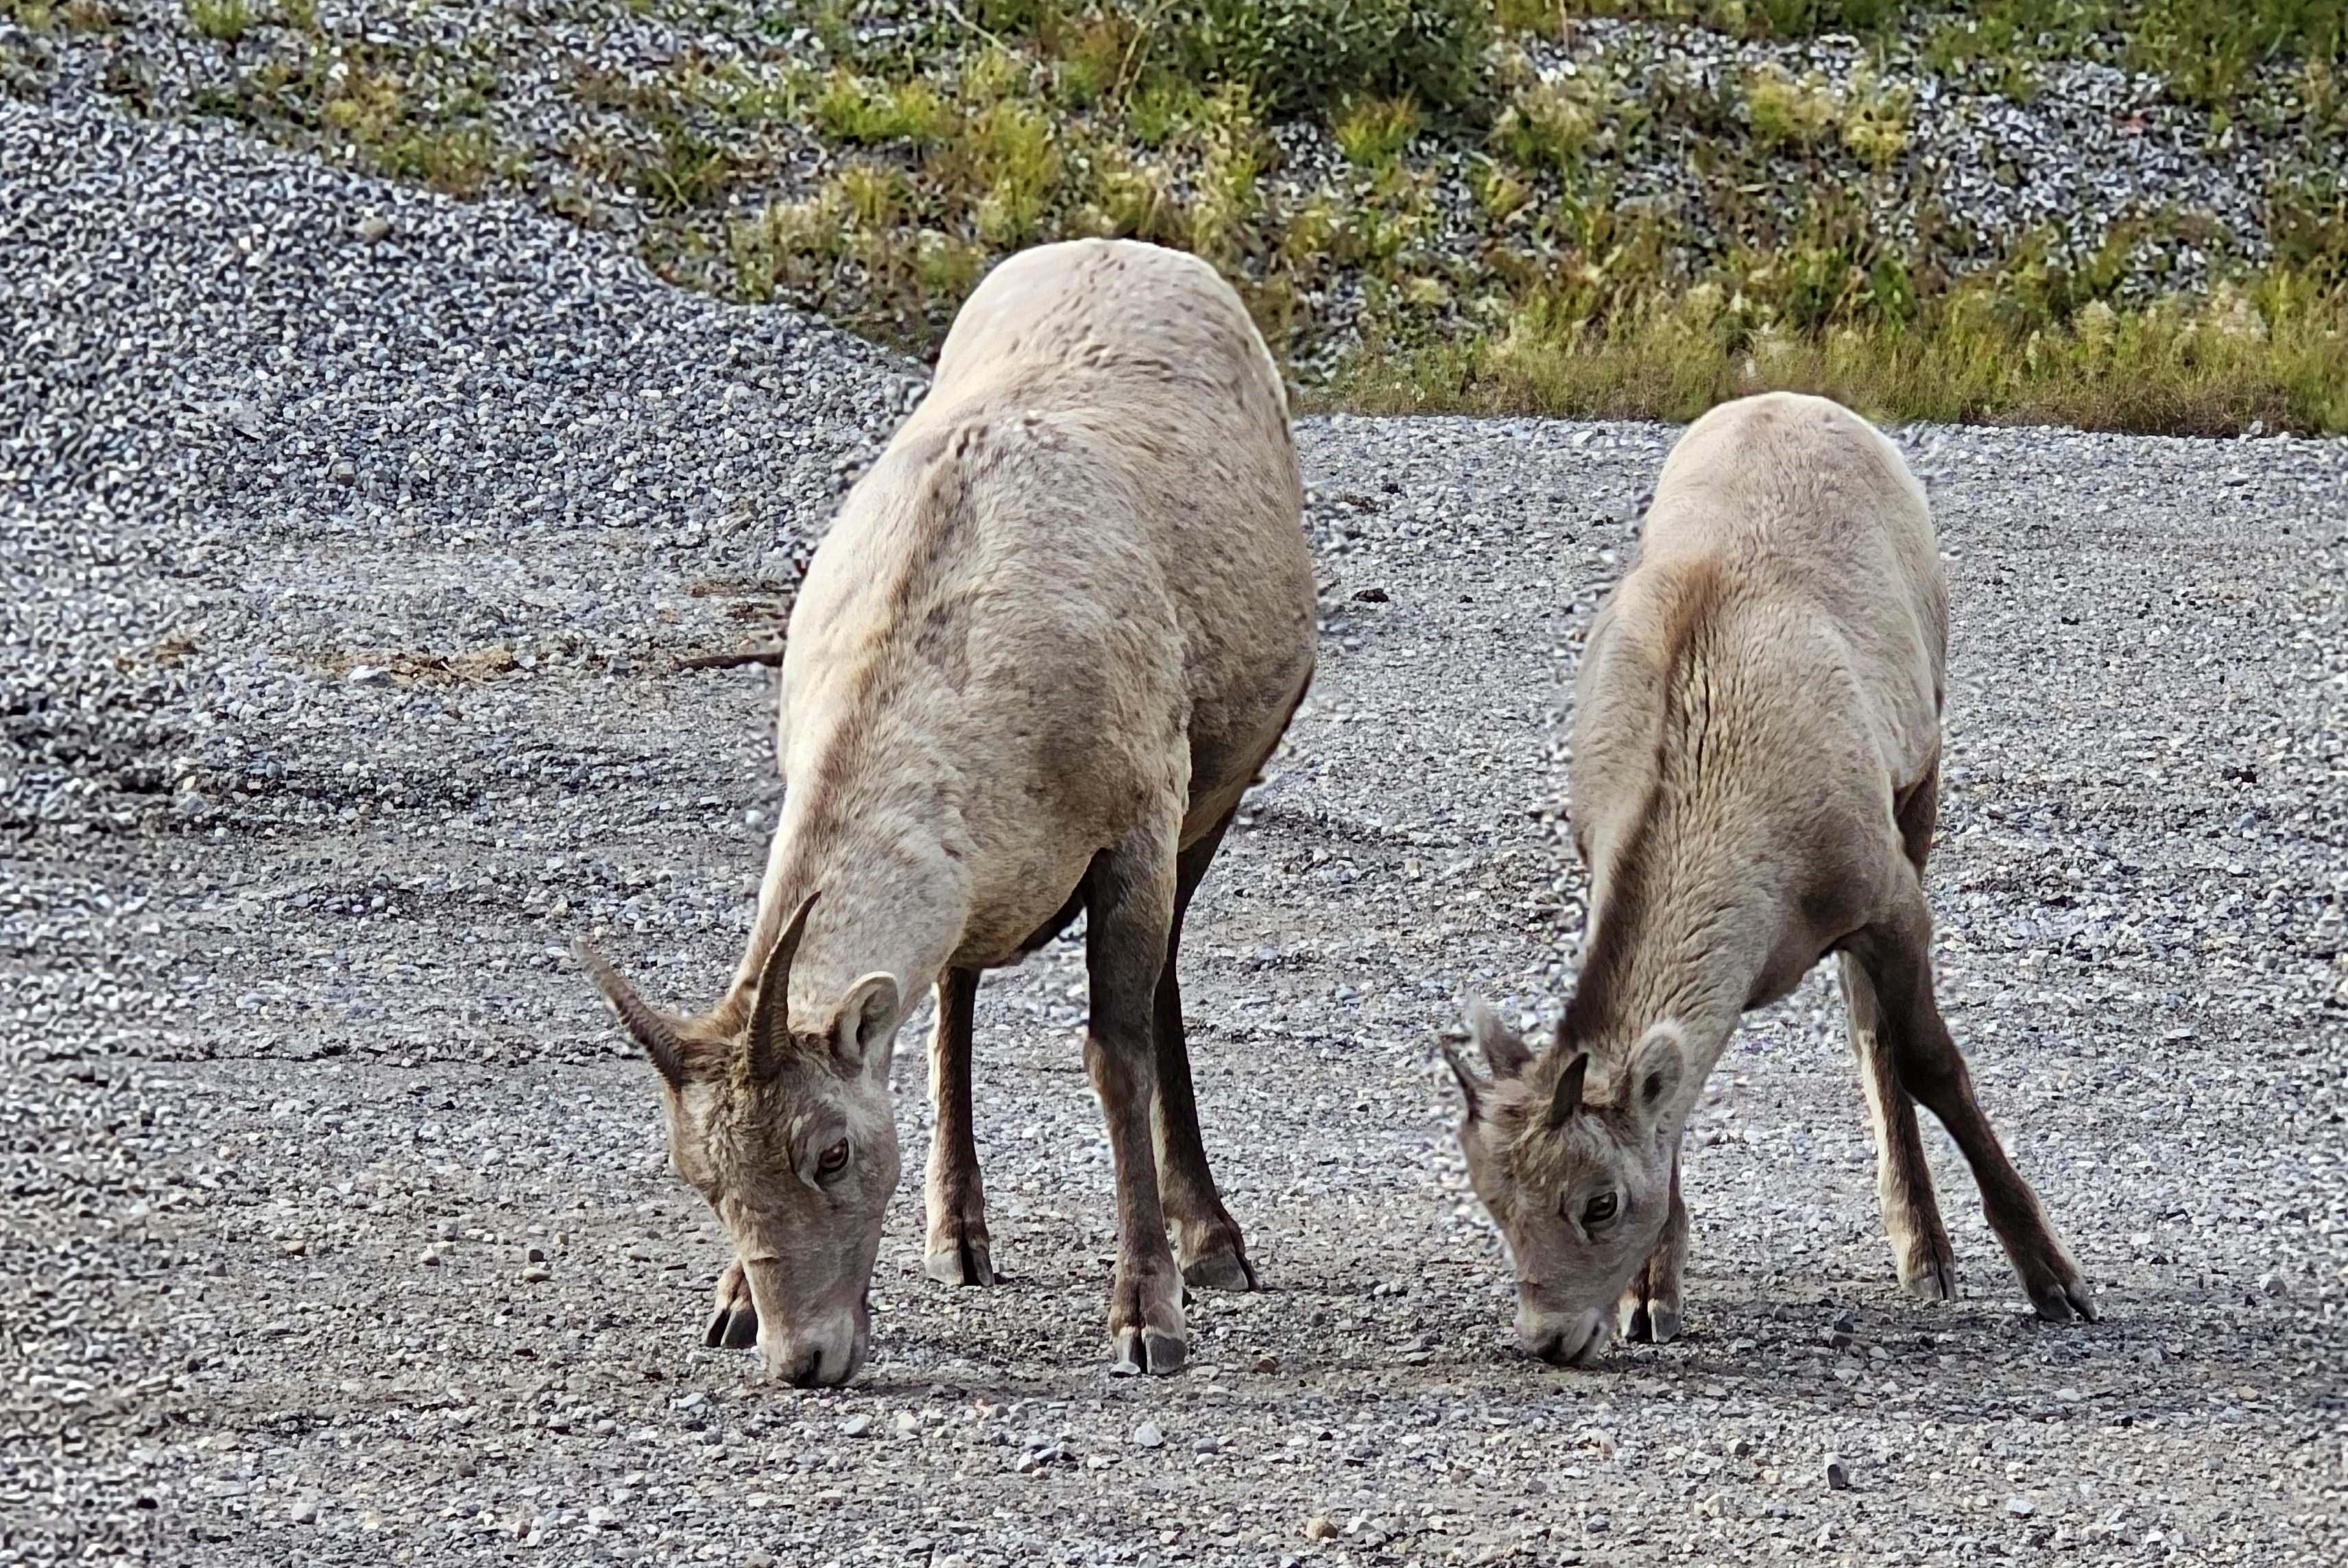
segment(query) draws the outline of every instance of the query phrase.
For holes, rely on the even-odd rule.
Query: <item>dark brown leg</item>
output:
[[[1175,881],[1174,825],[1169,823],[1161,835],[1139,833],[1097,856],[1086,880],[1090,1020],[1086,1047],[1086,1064],[1106,1117],[1116,1170],[1120,1245],[1109,1309],[1109,1326],[1118,1373],[1168,1373],[1181,1368],[1187,1347],[1179,1276],[1168,1241],[1151,1132],[1157,1078],[1152,1022],[1153,1000],[1167,955]]]
[[[1910,1293],[1927,1299],[1953,1299],[1955,1292],[1953,1252],[1942,1223],[1914,1111],[1914,1099],[1901,1084],[1899,1070],[1882,1033],[1879,1003],[1865,969],[1849,952],[1840,956],[1840,977],[1852,1045],[1859,1062],[1879,1155],[1879,1202],[1901,1284]],[[1904,854],[1921,882],[1937,819],[1938,762],[1893,803]]]
[[[1211,862],[1231,817],[1228,815],[1178,859],[1174,912],[1154,1005],[1153,1033],[1156,1060],[1156,1095],[1153,1128],[1161,1194],[1172,1225],[1185,1284],[1196,1287],[1252,1291],[1259,1285],[1246,1255],[1241,1231],[1225,1209],[1212,1177],[1199,1123],[1177,970],[1181,931],[1189,903]]]
[[[2049,1224],[2034,1193],[2012,1163],[1978,1103],[1965,1062],[1942,1021],[1933,995],[1930,955],[1931,920],[1919,886],[1910,888],[1900,908],[1884,923],[1865,928],[1847,945],[1873,985],[1879,1007],[1878,1032],[1897,1068],[1900,1085],[1940,1119],[1965,1155],[1982,1194],[1984,1211],[2040,1316],[2053,1322],[2096,1315],[2085,1278]]]
[[[932,1097],[935,1119],[925,1186],[927,1229],[924,1270],[930,1278],[953,1285],[990,1286],[994,1282],[973,1122],[972,1099],[973,1020],[980,975],[975,969],[949,969],[937,986],[935,1026],[931,1042]]]
[[[1674,1150],[1670,1182],[1670,1209],[1664,1228],[1652,1254],[1633,1277],[1618,1303],[1618,1336],[1626,1342],[1643,1340],[1663,1344],[1678,1337],[1682,1329],[1683,1276],[1688,1248],[1689,1225],[1682,1194],[1679,1153]]]
[[[1890,1045],[1885,1037],[1875,989],[1859,962],[1848,951],[1840,956],[1840,975],[1851,1042],[1859,1063],[1879,1156],[1879,1203],[1902,1286],[1911,1294],[1928,1299],[1952,1299],[1955,1294],[1953,1252],[1940,1214],[1912,1100],[1903,1082]]]

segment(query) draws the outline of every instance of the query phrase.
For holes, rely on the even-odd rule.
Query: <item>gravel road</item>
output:
[[[462,207],[322,169],[218,133],[0,101],[0,1563],[2338,1563],[2348,1551],[2348,444],[2138,440],[2034,430],[1902,432],[1939,510],[1957,616],[1936,899],[1943,1004],[1995,1120],[2101,1293],[2103,1323],[2051,1329],[2030,1317],[1947,1142],[1931,1132],[1963,1296],[1938,1307],[1900,1297],[1873,1206],[1871,1146],[1827,975],[1747,1023],[1694,1122],[1689,1337],[1560,1372],[1513,1351],[1505,1260],[1467,1189],[1435,1041],[1470,988],[1520,1013],[1555,1008],[1571,975],[1583,889],[1560,820],[1574,652],[1673,433],[1649,425],[1326,419],[1302,426],[1327,617],[1320,682],[1193,913],[1185,980],[1210,1148],[1268,1289],[1196,1301],[1193,1367],[1173,1379],[1109,1380],[1100,1320],[1113,1245],[1107,1148],[1079,1063],[1079,950],[1064,941],[981,993],[979,1122],[1002,1286],[955,1292],[921,1278],[918,1175],[890,1220],[870,1370],[848,1390],[797,1393],[696,1340],[719,1233],[665,1168],[652,1080],[561,948],[584,927],[656,999],[705,1003],[736,956],[775,805],[768,672],[676,666],[770,637],[798,559],[919,386],[919,371],[800,318],[670,292],[598,238],[510,206]],[[918,1019],[898,1060],[906,1146],[926,1140]]]

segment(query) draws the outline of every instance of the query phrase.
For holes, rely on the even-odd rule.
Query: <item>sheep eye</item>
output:
[[[1619,1206],[1617,1195],[1611,1191],[1595,1196],[1585,1205],[1582,1217],[1585,1226],[1597,1226],[1612,1221],[1615,1216]]]
[[[844,1137],[826,1150],[819,1159],[818,1169],[819,1175],[827,1176],[838,1173],[848,1163],[850,1155],[850,1143]]]

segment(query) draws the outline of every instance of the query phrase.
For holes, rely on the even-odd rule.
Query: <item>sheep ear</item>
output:
[[[860,979],[850,989],[842,1005],[835,1025],[835,1049],[843,1062],[855,1071],[870,1073],[877,1065],[882,1075],[887,1071],[889,1047],[900,1017],[901,992],[893,976],[877,970]]]
[[[1474,1121],[1481,1115],[1482,1098],[1488,1087],[1449,1044],[1446,1043],[1440,1047],[1443,1057],[1456,1079],[1465,1099],[1468,1120]]]
[[[1626,1099],[1643,1126],[1651,1130],[1657,1126],[1676,1098],[1685,1073],[1685,1040],[1678,1024],[1668,1020],[1652,1025],[1631,1052]]]
[[[1470,1000],[1468,1010],[1470,1030],[1493,1072],[1499,1077],[1515,1076],[1531,1059],[1531,1053],[1521,1039],[1479,999]]]
[[[1582,1104],[1584,1086],[1590,1061],[1589,1052],[1583,1050],[1576,1053],[1560,1073],[1555,1088],[1548,1116],[1548,1126],[1553,1131],[1561,1128],[1578,1113]]]

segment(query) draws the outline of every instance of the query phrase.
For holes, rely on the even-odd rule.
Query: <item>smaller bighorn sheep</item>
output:
[[[757,1346],[768,1368],[799,1385],[842,1383],[866,1358],[870,1276],[901,1164],[888,1085],[893,1039],[918,988],[936,986],[932,1082],[937,1114],[927,1188],[929,1274],[972,1286],[994,1280],[972,1122],[970,1033],[981,970],[1017,961],[1086,913],[1091,1013],[1085,1058],[1109,1124],[1122,1238],[1107,1315],[1119,1370],[1174,1370],[1186,1354],[1182,1285],[1253,1287],[1241,1233],[1217,1194],[1197,1123],[1175,965],[1184,913],[1244,792],[1277,743],[1314,668],[1315,600],[1297,460],[1277,369],[1232,290],[1203,261],[1151,245],[1086,241],[1025,251],[997,267],[967,299],[943,344],[932,390],[846,502],[808,567],[788,630],[777,753],[788,786],[747,949],[728,992],[707,1016],[681,1020],[653,1010],[592,950],[590,970],[663,1076],[674,1164],[716,1209],[736,1253],[719,1286],[710,1342]]]
[[[2086,1284],[1987,1122],[1934,1001],[1923,874],[1935,817],[1946,622],[1945,589],[1924,496],[1890,442],[1836,403],[1769,394],[1720,405],[1693,425],[1667,458],[1632,566],[1595,617],[1578,676],[1570,822],[1591,881],[1585,959],[1552,1046],[1538,1057],[1479,1005],[1471,1025],[1496,1077],[1488,1082],[1446,1049],[1468,1102],[1462,1139],[1475,1188],[1508,1239],[1518,1279],[1517,1333],[1526,1350],[1555,1363],[1580,1362],[1603,1347],[1611,1330],[1662,1342],[1679,1332],[1687,1224],[1679,1184],[1679,1143],[1689,1111],[1743,1012],[1786,996],[1826,953],[1839,954],[1842,988],[1878,1143],[1880,1204],[1904,1286],[1929,1299],[1952,1296],[1955,1273],[1914,1117],[1920,1101],[1950,1130],[1973,1170],[1988,1216],[2039,1313],[2052,1321],[2096,1316]]]

